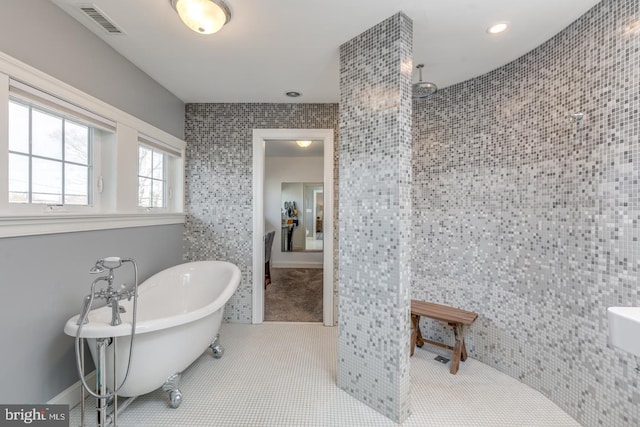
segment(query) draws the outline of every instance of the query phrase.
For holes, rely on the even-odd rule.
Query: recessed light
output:
[[[509,23],[505,22],[501,22],[496,24],[495,24],[488,28],[487,31],[488,34],[498,34],[503,32],[508,29],[509,25]]]
[[[288,91],[287,93],[286,91],[286,96],[295,98],[296,97],[300,97],[301,95],[301,93],[296,91]]]

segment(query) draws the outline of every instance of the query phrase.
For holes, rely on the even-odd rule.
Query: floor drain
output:
[[[442,356],[437,356],[433,359],[444,364],[448,363],[451,360]]]

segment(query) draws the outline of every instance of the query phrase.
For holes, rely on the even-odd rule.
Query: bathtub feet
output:
[[[170,391],[169,395],[170,401],[170,407],[174,409],[178,408],[180,405],[182,401],[182,394],[178,389]]]
[[[223,356],[224,352],[224,347],[220,345],[219,340],[219,334],[217,334],[216,337],[209,347],[212,349],[213,355],[214,358],[219,359]]]
[[[170,407],[175,409],[179,407],[182,401],[182,394],[178,387],[179,382],[181,377],[181,373],[176,373],[168,378],[166,382],[162,385],[162,390],[169,392]]]

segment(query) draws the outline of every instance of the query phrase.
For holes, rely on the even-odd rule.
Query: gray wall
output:
[[[0,50],[52,76],[182,139],[184,132],[184,103],[110,47],[85,27],[48,0],[1,0],[0,5]]]
[[[404,64],[412,63],[412,21],[404,14],[398,13],[340,46],[340,118],[339,169],[341,185],[339,235],[339,290],[338,385],[353,396],[397,422],[402,422],[410,413],[409,378],[410,298],[411,205],[411,72]]]
[[[250,323],[252,313],[252,193],[253,129],[335,129],[333,145],[337,144],[338,104],[272,104],[244,103],[240,104],[187,104],[186,111],[185,139],[187,143],[186,156],[186,208],[188,212],[185,235],[185,258],[189,261],[208,259],[217,259],[229,261],[237,265],[242,271],[242,279],[238,289],[225,307],[225,321]],[[335,179],[334,197],[338,197],[337,174]],[[334,255],[337,254],[337,244],[334,236]],[[334,157],[337,164],[337,150]]]
[[[31,403],[46,402],[78,380],[73,349],[73,339],[62,332],[66,321],[81,310],[83,297],[89,293],[91,283],[95,276],[88,274],[88,269],[92,267],[97,259],[109,256],[133,257],[138,262],[141,281],[164,268],[181,263],[182,257],[181,243],[183,226],[180,224],[87,232],[0,239],[0,299],[2,306],[0,313],[0,361],[0,403]],[[115,271],[117,283],[133,283],[133,271],[128,266]]]
[[[443,90],[430,100],[414,102],[414,181],[413,188],[414,232],[413,297],[452,305],[480,313],[469,337],[470,355],[541,391],[584,425],[640,426],[640,387],[633,357],[608,345],[607,306],[639,306],[640,223],[640,123],[640,33],[624,34],[624,27],[640,16],[638,0],[605,0],[553,39],[518,60],[488,74]],[[431,338],[450,339],[452,333],[435,325],[423,325]],[[586,114],[582,130],[565,116],[581,110]]]
[[[2,348],[0,358],[3,362],[0,368],[0,402],[7,403],[43,402],[49,400],[77,380],[71,339],[63,334],[62,329],[65,321],[80,310],[82,297],[87,294],[92,279],[86,272],[96,259],[111,255],[131,256],[139,260],[142,279],[169,266],[181,263],[183,225],[177,225],[0,239],[0,297],[4,307],[0,312]],[[1,0],[0,5],[0,50],[38,69],[180,138],[184,135],[184,103],[169,92],[52,3],[45,0]]]

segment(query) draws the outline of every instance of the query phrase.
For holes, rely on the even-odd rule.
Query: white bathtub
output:
[[[161,387],[170,376],[183,371],[204,352],[217,336],[221,323],[225,304],[236,290],[240,281],[241,273],[237,266],[227,262],[217,261],[202,261],[182,264],[157,273],[139,285],[138,312],[133,354],[129,376],[118,394],[125,397],[142,395]],[[126,309],[126,313],[121,313],[122,325],[111,326],[111,307],[103,307],[89,311],[89,322],[82,327],[81,336],[87,339],[95,363],[95,338],[117,337],[117,384],[121,383],[125,375],[129,354],[133,301],[122,300],[120,305]],[[113,344],[107,348],[107,385],[113,391]],[[65,334],[76,337],[78,314],[67,321],[64,330]],[[115,275],[119,283],[122,278],[115,269]]]

